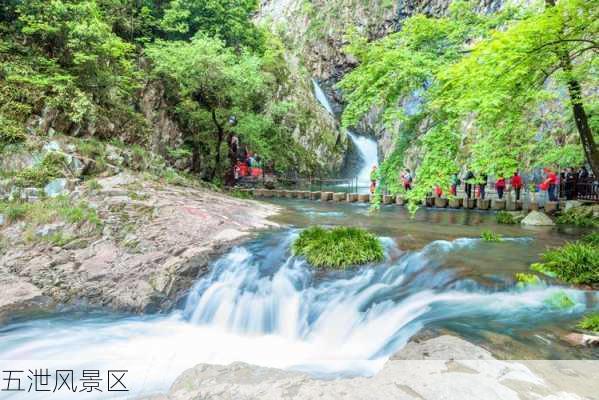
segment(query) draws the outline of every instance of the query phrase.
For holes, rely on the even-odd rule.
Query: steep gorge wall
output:
[[[279,34],[284,41],[289,52],[299,58],[309,72],[318,80],[328,96],[332,101],[335,112],[340,113],[343,107],[343,96],[335,87],[336,83],[349,71],[357,65],[357,61],[351,56],[344,53],[343,48],[347,43],[344,37],[349,29],[355,29],[372,41],[401,29],[402,23],[405,19],[419,13],[431,16],[443,16],[448,10],[452,0],[263,0],[257,19]],[[356,128],[363,133],[377,137],[382,157],[386,157],[393,148],[393,136],[379,119],[380,110],[373,109]],[[483,13],[495,11],[502,7],[504,0],[478,0],[477,9]],[[409,166],[414,168],[420,157],[418,146],[408,149],[406,160]]]

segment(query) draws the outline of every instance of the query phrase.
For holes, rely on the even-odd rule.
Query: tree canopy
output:
[[[549,164],[579,163],[585,158],[595,170],[598,166],[596,139],[596,124],[597,92],[591,89],[597,84],[598,6],[582,0],[563,0],[558,3],[539,3],[518,9],[507,8],[493,15],[477,15],[468,2],[454,2],[447,17],[434,18],[418,15],[408,19],[400,32],[370,43],[352,33],[347,51],[358,58],[360,65],[339,83],[348,104],[343,116],[345,126],[355,125],[372,109],[382,110],[382,120],[395,136],[395,149],[382,166],[383,182],[394,192],[401,191],[398,181],[406,150],[410,145],[419,144],[423,153],[415,181],[416,190],[409,194],[413,200],[420,200],[438,184],[448,191],[451,176],[467,165],[476,173],[509,176],[518,168]],[[588,122],[586,131],[582,119]]]

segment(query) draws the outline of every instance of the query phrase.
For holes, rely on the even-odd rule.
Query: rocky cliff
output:
[[[357,60],[344,52],[343,48],[347,43],[344,37],[351,28],[373,41],[401,29],[402,21],[418,13],[430,16],[443,16],[448,10],[451,0],[375,0],[371,1],[353,0],[263,0],[257,20],[271,28],[281,36],[286,44],[287,49],[303,62],[311,75],[320,81],[336,112],[341,112],[343,107],[343,96],[335,87],[336,83],[349,71],[356,66]],[[393,137],[380,120],[380,110],[373,109],[356,128],[363,133],[377,137],[381,154],[385,157],[393,148]],[[477,0],[476,10],[485,13],[500,9],[505,0]],[[417,147],[408,149],[407,164],[413,169],[421,156]]]

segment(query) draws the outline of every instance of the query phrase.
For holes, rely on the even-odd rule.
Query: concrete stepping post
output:
[[[549,201],[545,203],[545,213],[553,213],[557,211],[558,209],[559,204],[560,203],[556,202]]]
[[[392,204],[395,200],[395,196],[388,195],[384,195],[383,198],[383,204],[388,205],[388,204]]]
[[[396,198],[396,204],[400,206],[406,205],[404,204],[406,203],[404,198],[402,198],[399,194]]]
[[[359,194],[358,198],[359,202],[364,203],[369,203],[370,201],[370,195],[368,194]]]
[[[493,202],[492,206],[493,210],[505,210],[506,208],[506,201],[502,199],[495,199]]]
[[[354,193],[348,193],[347,196],[347,202],[352,203],[357,202],[358,200],[358,194]]]
[[[347,196],[347,194],[345,193],[334,193],[333,196],[333,201],[337,202],[341,202],[346,200]]]
[[[476,202],[476,207],[481,210],[489,210],[491,206],[491,201],[488,199],[477,199]]]
[[[461,198],[454,197],[449,200],[449,207],[453,209],[458,209],[462,207],[463,205],[463,199]]]
[[[468,198],[464,199],[464,207],[468,209],[474,209],[476,206],[476,200],[471,198],[472,199],[466,199]]]
[[[321,201],[329,201],[333,199],[333,193],[331,192],[321,192]]]
[[[320,200],[321,198],[321,192],[315,191],[314,192],[310,192],[310,197],[308,197],[312,200]]]
[[[428,207],[433,207],[435,202],[435,198],[433,197],[427,197],[425,201],[425,206]]]
[[[447,198],[443,198],[437,197],[434,202],[436,208],[446,208],[448,205],[448,200]]]

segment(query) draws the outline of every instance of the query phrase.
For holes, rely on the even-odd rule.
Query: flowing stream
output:
[[[237,361],[266,366],[304,371],[319,377],[371,376],[381,369],[390,356],[422,329],[447,330],[490,348],[504,349],[503,358],[597,358],[590,350],[574,350],[559,343],[560,326],[572,325],[587,309],[597,308],[598,294],[559,287],[549,283],[531,288],[518,288],[513,281],[513,272],[525,269],[545,244],[563,241],[563,235],[553,231],[525,231],[516,227],[496,228],[510,237],[504,243],[487,243],[475,238],[482,226],[493,224],[480,215],[472,219],[451,220],[443,216],[434,224],[437,214],[425,211],[412,221],[399,211],[383,211],[382,216],[371,219],[362,205],[347,205],[340,207],[305,201],[282,201],[289,208],[280,217],[281,222],[293,223],[296,227],[263,234],[255,240],[233,249],[214,263],[209,274],[199,279],[191,290],[183,307],[167,315],[133,316],[99,312],[69,312],[17,322],[0,328],[0,361],[12,369],[46,368],[55,369],[126,369],[128,382],[135,395],[165,391],[184,370],[200,363],[226,364]],[[315,222],[331,225],[350,222],[355,225],[378,226],[386,251],[386,259],[381,263],[343,272],[317,273],[302,259],[291,256],[290,246],[300,229]],[[574,307],[564,310],[551,304],[551,297],[566,293],[575,303]],[[5,391],[0,397],[11,398]]]

